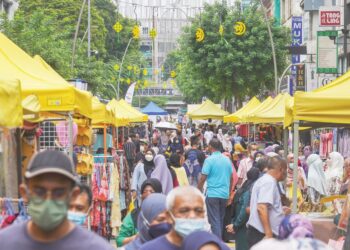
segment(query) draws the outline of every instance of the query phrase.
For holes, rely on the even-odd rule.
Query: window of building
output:
[[[143,35],[147,35],[149,32],[149,31],[148,27],[142,27],[142,33]]]

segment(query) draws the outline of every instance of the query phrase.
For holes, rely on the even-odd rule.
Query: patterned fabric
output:
[[[314,230],[311,222],[301,215],[295,214],[287,216],[282,220],[282,221],[279,228],[279,239],[296,238],[313,238],[314,234]]]

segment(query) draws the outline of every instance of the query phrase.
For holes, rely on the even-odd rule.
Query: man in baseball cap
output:
[[[73,162],[65,153],[58,151],[43,151],[33,156],[25,173],[25,183],[20,184],[20,193],[24,200],[28,205],[28,210],[31,220],[8,227],[0,232],[0,249],[41,249],[54,250],[63,249],[67,250],[80,249],[104,249],[108,250],[113,249],[108,243],[98,236],[74,224],[67,219],[67,214],[70,200],[76,198],[80,191],[76,184]]]

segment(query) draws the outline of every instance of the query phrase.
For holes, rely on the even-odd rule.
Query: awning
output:
[[[63,111],[61,112],[71,111],[89,117],[92,111],[91,104],[91,96],[76,89],[55,72],[55,74],[43,66],[43,63],[40,63],[32,58],[0,32],[0,75],[4,78],[17,79],[21,81],[22,99],[30,95],[35,95],[38,99],[40,103],[40,107],[41,111]]]
[[[251,119],[257,114],[263,110],[270,105],[273,100],[273,98],[269,96],[259,105],[250,111],[249,111],[243,115],[242,116],[241,121],[242,123],[246,123],[253,122]]]
[[[255,123],[270,123],[268,124],[284,123],[286,112],[285,113],[286,107],[286,106],[292,98],[288,93],[284,93],[286,94],[280,94],[274,98],[274,100],[267,106],[262,110],[261,110],[252,116],[249,120]]]
[[[217,107],[218,106],[211,101],[209,100],[204,101],[199,107],[192,111],[186,114],[192,119],[195,120],[212,119],[219,120],[223,120],[223,117],[229,114],[225,111]]]
[[[141,110],[142,112],[143,113],[149,115],[168,115],[168,112],[161,108],[156,104],[154,102],[150,102]]]
[[[246,113],[254,109],[262,103],[255,97],[253,97],[249,102],[240,109],[234,113],[230,115],[224,117],[224,122],[240,122],[245,114]]]
[[[19,80],[9,79],[5,79],[1,78],[0,81],[0,105],[1,109],[0,114],[0,127],[6,127],[10,128],[21,127],[23,123],[23,111],[21,103],[21,88]]]
[[[105,104],[101,103],[97,97],[93,97],[92,102],[92,107],[93,111],[92,116],[92,124],[95,125],[112,124],[114,123],[112,111],[108,108],[107,107]]]
[[[294,107],[293,114],[294,120],[321,123],[350,124],[350,70],[348,72],[326,85],[311,92],[301,92],[297,91],[294,96]]]
[[[126,109],[130,114],[130,117],[128,118],[130,122],[135,123],[147,122],[148,120],[148,115],[141,112],[136,109],[129,104],[123,99],[122,99],[118,101],[118,102],[121,107],[122,108]]]

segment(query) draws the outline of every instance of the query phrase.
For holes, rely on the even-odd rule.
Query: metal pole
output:
[[[82,5],[80,11],[77,24],[76,27],[73,43],[72,53],[71,68],[72,70],[74,67],[74,61],[76,46],[76,42],[79,30],[80,25],[83,12],[86,1],[87,0],[84,0]]]
[[[289,132],[288,128],[284,128],[283,131],[283,141],[284,155],[285,159],[287,159],[288,151],[288,146]]]
[[[263,0],[260,0],[260,3],[262,7],[264,14],[265,21],[267,26],[270,39],[271,46],[272,52],[273,61],[274,65],[274,69],[275,83],[275,94],[277,94],[278,89],[278,78],[277,63],[276,59],[275,48],[274,44],[273,37],[270,25],[267,15],[267,11],[263,3]]]
[[[292,213],[297,213],[297,197],[298,177],[298,163],[299,143],[299,122],[297,119],[295,122],[294,120],[293,137],[293,153],[294,157],[293,172],[293,186],[292,207]]]
[[[123,55],[120,68],[119,73],[117,85],[117,100],[119,100],[120,84],[120,80],[123,64],[124,60],[130,44],[133,38],[130,38],[129,40],[126,48]]]
[[[344,30],[343,28],[344,40],[343,50],[344,56],[344,61],[343,59],[344,64],[342,68],[342,74],[344,74],[347,70],[347,37],[348,33],[347,26],[347,0],[344,0],[344,4],[343,2],[344,8]]]
[[[115,93],[116,97],[118,96],[117,90],[115,88],[112,84],[106,84],[112,87]]]
[[[69,113],[68,116],[68,127],[69,143],[69,156],[73,161],[73,118],[72,113]]]
[[[88,0],[88,56],[90,62],[91,50],[91,0]]]

